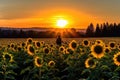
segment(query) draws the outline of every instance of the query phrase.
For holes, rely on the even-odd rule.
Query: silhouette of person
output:
[[[61,46],[62,42],[61,36],[59,34],[56,40],[56,44],[60,46]]]

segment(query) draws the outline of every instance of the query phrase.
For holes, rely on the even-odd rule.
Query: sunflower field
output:
[[[90,41],[86,39],[78,43],[77,41],[73,40],[70,42],[66,42],[59,46],[55,44],[48,44],[43,41],[36,41],[31,38],[28,38],[25,42],[14,44],[16,43],[11,43],[7,45],[3,46],[1,44],[0,49],[0,80],[120,80],[120,45],[119,43],[114,41],[110,41],[107,43],[103,42],[102,40]]]

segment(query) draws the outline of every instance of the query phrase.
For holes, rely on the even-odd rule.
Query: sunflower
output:
[[[96,63],[94,59],[92,58],[87,58],[85,61],[85,67],[88,68],[95,68],[96,67]]]
[[[105,53],[110,53],[111,51],[110,47],[105,47]]]
[[[80,54],[85,54],[86,52],[86,48],[80,48]]]
[[[43,48],[43,52],[47,54],[51,53],[50,52],[50,49],[48,47],[44,47],[46,48]]]
[[[66,54],[69,54],[71,49],[70,48],[66,48],[65,50]]]
[[[116,43],[114,42],[109,42],[109,46],[111,49],[115,49],[116,47]]]
[[[9,62],[13,62],[13,55],[6,52],[3,52],[3,59],[8,61]]]
[[[35,46],[36,48],[40,48],[41,47],[41,43],[39,41],[35,41]]]
[[[23,50],[22,49],[21,46],[18,46],[17,49],[19,51]]]
[[[34,58],[34,60],[35,66],[40,67],[42,67],[43,60],[41,60],[43,59],[37,56]]]
[[[75,50],[76,49],[78,45],[76,41],[74,40],[72,40],[69,44],[70,49]]]
[[[103,44],[105,43],[101,40],[97,40],[96,39],[95,44]]]
[[[52,44],[49,46],[52,48],[54,48],[54,45]]]
[[[43,41],[39,42],[43,45],[46,43]]]
[[[53,61],[49,61],[48,66],[50,67],[54,67],[55,66],[55,62]]]
[[[26,44],[25,42],[22,42],[21,45],[23,48],[27,45]]]
[[[28,38],[27,40],[27,44],[31,44],[33,41],[33,39],[32,38]]]
[[[103,45],[99,44],[94,44],[96,45],[92,45],[91,49],[91,53],[94,57],[99,58],[103,57],[104,55],[105,50]]]
[[[13,44],[12,42],[10,45],[11,48],[14,48],[15,46],[14,42]]]
[[[120,45],[117,45],[118,50],[120,50]]]
[[[7,45],[7,48],[10,48],[10,45]]]
[[[88,47],[90,45],[90,41],[86,40],[83,40],[82,43],[83,46]]]
[[[120,52],[116,53],[118,54],[114,54],[113,61],[114,59],[114,64],[118,66],[120,66]]]
[[[65,47],[64,46],[60,46],[59,49],[60,52],[65,52]]]
[[[28,45],[27,48],[27,53],[32,56],[35,54],[35,49],[32,45]]]

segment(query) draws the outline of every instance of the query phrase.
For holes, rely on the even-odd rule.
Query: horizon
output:
[[[44,0],[46,1],[38,0],[1,0],[0,3],[0,26],[3,27],[11,27],[24,28],[24,27],[28,28],[36,26],[37,27],[56,28],[77,28],[86,29],[90,23],[93,23],[95,26],[98,22],[100,24],[105,22],[114,23],[119,23],[120,13],[120,9],[119,11],[120,4],[119,6],[120,1],[118,0],[108,0],[110,1],[104,0],[86,0],[88,1],[82,0],[56,0]],[[62,18],[62,22],[58,25],[58,23]],[[67,22],[66,24],[62,24],[62,25],[60,24],[65,22]],[[63,25],[65,26],[62,26]]]

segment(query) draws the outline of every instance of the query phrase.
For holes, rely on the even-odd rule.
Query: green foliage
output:
[[[54,44],[53,47],[50,47],[50,44],[45,44],[47,43],[42,44],[42,46],[38,48],[37,46],[36,48],[34,41],[32,41],[32,43],[27,44],[26,47],[20,47],[21,43],[19,44],[15,44],[15,48],[7,47],[2,47],[0,50],[0,79],[3,80],[119,80],[120,78],[120,66],[115,65],[114,62],[113,58],[115,54],[119,52],[119,49],[111,49],[111,52],[109,53],[104,53],[104,55],[102,58],[98,59],[94,57],[91,54],[91,47],[92,45],[87,47],[78,44],[77,48],[74,50],[70,49],[69,53],[68,53],[65,51],[63,52],[59,51],[59,46],[58,46]],[[85,62],[88,58],[93,58],[95,62],[95,67],[93,68],[87,68]],[[31,54],[30,56],[28,46],[29,44],[32,45],[35,50],[32,56]],[[11,63],[10,60],[12,58],[4,57],[3,56],[5,52],[12,55],[13,56],[13,60]],[[44,48],[49,48],[47,49],[51,51],[48,54],[44,53]],[[54,61],[55,65],[54,66],[50,66],[49,62],[51,61]],[[70,47],[69,46],[68,44],[64,44],[65,50]],[[19,49],[16,48],[19,46]],[[38,60],[35,58],[38,57]]]

